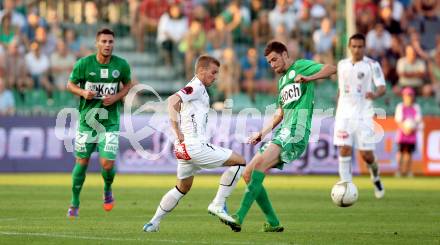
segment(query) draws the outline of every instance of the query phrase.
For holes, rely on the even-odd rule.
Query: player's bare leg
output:
[[[157,209],[155,214],[149,222],[144,225],[143,230],[146,232],[155,232],[159,231],[159,225],[162,219],[176,207],[180,199],[184,197],[184,195],[190,191],[193,182],[194,176],[192,176],[184,179],[178,180],[176,186],[167,192],[162,198]]]
[[[76,163],[73,170],[72,171],[72,195],[71,204],[68,210],[67,215],[69,218],[74,218],[78,217],[79,213],[80,198],[80,194],[84,181],[85,181],[87,168],[88,166],[89,158],[77,158]]]
[[[338,169],[341,182],[352,182],[352,147],[350,146],[345,145],[339,147],[339,148]]]
[[[363,159],[367,164],[368,169],[370,173],[370,176],[374,186],[375,190],[375,197],[379,199],[384,197],[385,191],[384,187],[380,179],[378,164],[376,162],[375,157],[373,151],[369,150],[365,151],[360,151],[361,156]]]
[[[104,159],[106,158],[101,158],[100,161],[102,169],[101,172],[104,182],[104,184],[103,207],[105,211],[110,211],[113,209],[114,205],[114,199],[111,186],[113,182],[115,175],[114,160]]]
[[[226,203],[226,199],[230,196],[232,192],[235,188],[241,177],[245,164],[245,160],[242,156],[237,154],[234,151],[229,158],[224,164],[224,166],[231,166],[221,175],[219,187],[217,193],[215,197],[208,207],[208,213],[224,219],[228,219],[229,215],[227,214]]]

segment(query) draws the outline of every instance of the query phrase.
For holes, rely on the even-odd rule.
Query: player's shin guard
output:
[[[159,224],[162,219],[170,212],[176,207],[179,201],[186,193],[182,193],[176,186],[165,194],[162,198],[154,216],[153,217],[149,222],[156,225]]]
[[[279,226],[280,223],[278,217],[277,217],[273,208],[270,200],[264,187],[265,186],[262,186],[259,194],[256,200],[257,203],[265,215],[268,223],[269,223],[272,227]]]
[[[266,175],[262,172],[257,170],[253,170],[250,183],[248,185],[244,195],[239,209],[236,214],[238,217],[239,221],[237,222],[242,223],[245,217],[253,203],[260,193],[262,188],[262,183]]]
[[[115,175],[115,168],[114,166],[109,170],[107,170],[103,168],[101,171],[102,176],[104,180],[104,192],[110,192],[111,190],[111,186],[113,182]]]
[[[78,163],[76,163],[72,172],[72,194],[71,205],[74,207],[79,207],[80,203],[80,199],[79,198],[82,187],[86,177],[86,173],[88,165],[82,165]]]
[[[352,178],[351,161],[352,158],[350,157],[341,157],[340,155],[339,160],[339,174],[341,181],[346,182],[352,182]]]
[[[227,169],[222,175],[220,181],[219,187],[216,196],[213,201],[214,205],[224,206],[227,198],[231,195],[232,191],[234,190],[242,175],[242,174],[244,167],[242,166],[232,166]]]

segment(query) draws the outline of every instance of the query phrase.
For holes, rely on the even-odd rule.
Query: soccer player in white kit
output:
[[[245,159],[241,156],[230,150],[210,144],[206,135],[206,128],[210,106],[208,93],[205,88],[212,85],[216,78],[220,67],[220,62],[211,56],[203,55],[198,58],[195,66],[196,74],[194,78],[182,89],[168,98],[168,107],[171,126],[176,137],[175,148],[175,154],[178,162],[177,173],[177,185],[165,194],[161,200],[155,214],[149,222],[144,225],[143,230],[146,232],[158,232],[161,220],[176,207],[179,201],[191,188],[195,174],[200,170],[205,169],[210,169],[225,166],[231,166],[223,174],[220,180],[220,185],[216,196],[208,207],[208,212],[219,217],[226,219],[230,218],[225,209],[225,201],[235,187],[240,178],[245,165]],[[180,113],[180,120],[177,118]]]
[[[371,101],[385,94],[386,89],[384,76],[379,63],[365,56],[365,37],[361,34],[355,34],[349,38],[349,49],[352,57],[340,61],[337,68],[338,72],[338,101],[335,121],[334,136],[334,143],[339,149],[339,174],[342,182],[352,182],[352,150],[354,146],[359,150],[362,158],[367,164],[375,190],[375,198],[382,198],[386,192],[380,179],[378,166],[376,162],[374,154],[375,143],[374,121],[373,119],[375,112]],[[373,92],[373,83],[376,88]]]

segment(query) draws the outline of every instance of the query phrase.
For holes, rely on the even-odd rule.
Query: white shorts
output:
[[[333,141],[336,146],[350,146],[359,150],[365,151],[374,150],[375,148],[375,143],[377,143],[375,138],[374,123],[373,119],[366,118],[360,119],[348,119],[344,118],[335,120],[334,135]]]
[[[187,152],[191,158],[191,160],[184,160],[178,159],[177,176],[178,179],[184,179],[195,175],[199,171],[203,169],[211,169],[219,167],[222,167],[225,162],[229,159],[232,154],[232,150],[224,148],[207,143],[200,143],[198,144],[194,144],[186,145]]]

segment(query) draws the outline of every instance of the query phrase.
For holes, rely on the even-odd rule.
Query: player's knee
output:
[[[352,154],[352,152],[351,147],[345,146],[341,146],[343,147],[340,147],[339,151],[341,156],[351,156]]]
[[[177,185],[177,189],[182,193],[185,194],[189,192],[191,188],[192,184],[189,184],[181,183]]]
[[[375,159],[374,156],[375,155],[369,152],[362,152],[361,155],[363,159],[367,164],[371,164],[374,163]]]
[[[78,158],[77,157],[76,162],[82,165],[87,165],[89,161],[89,158]]]
[[[115,161],[109,160],[105,160],[101,162],[102,168],[107,171],[111,170],[113,168],[114,162]]]

